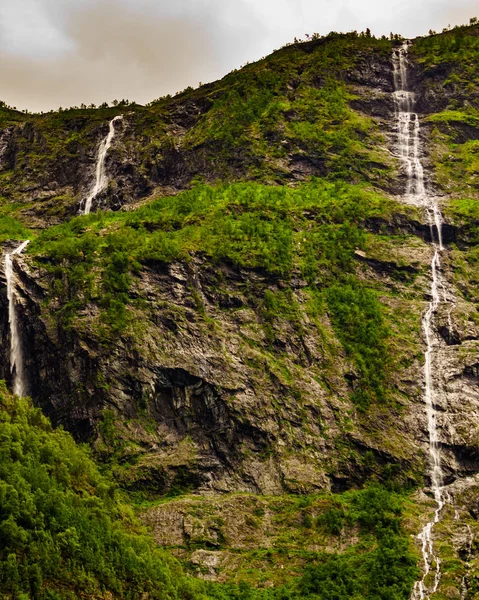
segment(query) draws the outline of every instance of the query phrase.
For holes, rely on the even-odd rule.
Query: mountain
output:
[[[102,473],[87,487],[74,483],[69,497],[100,496],[98,513],[112,509],[119,523],[104,526],[129,530],[119,508],[95,491],[97,478],[115,482],[160,546],[168,548],[189,572],[218,583],[205,584],[181,574],[169,597],[234,597],[409,598],[414,584],[414,598],[474,598],[477,581],[478,488],[479,332],[477,263],[479,178],[479,25],[472,24],[411,41],[376,39],[367,34],[336,34],[289,46],[216,82],[141,106],[123,103],[113,108],[71,109],[35,116],[0,107],[0,235],[9,268],[2,274],[0,375],[12,389],[17,382],[56,427],[62,426],[79,442],[87,442]],[[83,597],[76,569],[83,563],[92,580],[90,597],[158,597],[146,571],[137,571],[145,587],[113,583],[81,553],[64,567],[72,572],[71,597]],[[48,586],[48,567],[42,567],[42,585],[21,574],[16,588],[0,576],[0,590],[8,597],[62,597],[66,578]],[[64,562],[67,516],[53,535],[48,521],[42,525]],[[35,552],[30,546],[4,545],[1,561],[25,560]],[[180,571],[177,562],[147,547],[160,572]],[[68,435],[41,424],[43,438],[68,439],[69,452],[78,453]],[[45,447],[23,449],[46,471]],[[16,418],[16,401],[4,391],[7,414],[4,424]],[[113,562],[117,581],[132,579]],[[72,468],[57,448],[53,462]],[[19,524],[20,514],[12,511],[1,518]],[[26,239],[32,240],[21,253],[13,251]],[[6,468],[0,481],[13,488]],[[37,483],[23,473],[35,495]],[[19,525],[29,532],[34,527],[29,520]],[[90,196],[92,213],[82,216]],[[108,558],[110,547],[98,549]]]

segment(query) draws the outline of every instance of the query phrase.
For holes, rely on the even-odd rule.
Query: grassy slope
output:
[[[479,51],[479,25],[469,27],[458,27],[444,34],[418,39],[412,50],[417,61],[424,71],[424,76],[432,96],[434,107],[434,96],[442,98],[442,106],[427,119],[431,126],[429,149],[435,165],[435,174],[438,184],[449,194],[457,198],[471,197],[477,199],[479,195],[479,70],[477,58]]]
[[[239,149],[247,163],[251,162],[250,175],[266,180],[277,180],[281,172],[279,166],[289,151],[321,162],[328,177],[354,181],[374,178],[374,170],[365,165],[375,160],[388,164],[387,158],[375,149],[381,139],[377,125],[370,119],[352,110],[347,104],[354,97],[344,81],[346,72],[354,69],[373,51],[377,58],[390,56],[391,42],[350,35],[334,36],[308,44],[294,45],[280,50],[271,56],[226,77],[220,83],[220,91],[211,91],[214,101],[209,111],[185,137],[183,144],[186,148],[206,144],[214,146],[218,160],[225,160]]]

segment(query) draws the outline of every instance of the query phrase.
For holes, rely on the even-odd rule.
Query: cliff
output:
[[[407,175],[395,151],[397,107],[393,97],[392,41],[348,34],[292,45],[217,82],[148,105],[25,116],[5,109],[0,113],[0,158],[2,239],[34,237],[27,251],[15,261],[21,333],[29,393],[37,407],[81,441],[87,441],[123,488],[154,502],[178,495],[195,494],[142,511],[158,540],[212,578],[230,580],[241,561],[256,544],[268,548],[276,532],[263,531],[273,501],[291,503],[291,495],[341,493],[376,481],[393,489],[415,490],[427,484],[429,431],[424,405],[424,341],[420,320],[430,299],[434,231],[430,227],[426,210],[403,201]],[[477,413],[479,409],[478,366],[477,262],[479,107],[477,63],[478,28],[470,27],[415,41],[410,51],[410,81],[420,119],[426,180],[445,216],[441,271],[448,286],[448,302],[438,307],[435,323],[439,343],[433,375],[445,477],[470,504],[479,467]],[[92,184],[98,144],[116,113],[125,115],[106,160],[110,186],[94,202],[95,215],[76,217]],[[444,554],[454,554],[458,571],[444,579],[451,589],[460,589],[463,575],[472,579],[474,551],[463,530],[445,535]],[[10,382],[6,291],[2,295],[0,376]],[[417,491],[407,531],[416,534],[432,508],[426,495]],[[354,526],[339,542],[310,540],[303,546],[313,553],[330,544],[338,551],[354,542]],[[259,520],[242,542],[232,526],[241,512]],[[302,560],[287,565],[287,576],[294,575]]]

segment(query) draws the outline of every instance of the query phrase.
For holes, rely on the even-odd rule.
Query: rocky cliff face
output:
[[[129,466],[118,470],[125,484],[164,493],[173,488],[272,493],[346,489],[393,463],[400,477],[417,477],[423,466],[417,447],[424,435],[420,395],[420,346],[405,350],[401,359],[414,362],[390,382],[415,401],[373,410],[374,416],[357,414],[348,397],[356,376],[326,317],[319,328],[308,315],[306,281],[296,280],[290,301],[298,304],[297,323],[277,318],[266,330],[262,301],[266,291],[280,292],[282,283],[262,274],[223,265],[219,268],[199,259],[190,264],[154,265],[144,268],[135,283],[134,294],[148,305],[138,312],[138,331],[105,343],[99,340],[87,313],[83,328],[64,331],[50,318],[46,304],[45,276],[22,259],[17,264],[22,273],[17,285],[22,297],[21,319],[30,389],[33,397],[51,418],[84,440],[100,437],[96,443],[100,452],[117,454]],[[363,264],[365,277],[381,277],[384,287],[398,288],[393,279],[403,271],[392,258],[387,264],[375,259]],[[428,249],[415,242],[424,259],[410,267],[414,272],[427,267]],[[7,347],[2,362],[7,379]],[[408,302],[408,309],[417,313],[419,308]],[[397,253],[409,254],[407,246]]]
[[[208,183],[246,179],[294,187],[314,176],[374,186],[382,194],[381,209],[355,222],[366,238],[352,250],[352,262],[346,267],[359,285],[375,291],[388,330],[383,381],[387,399],[362,406],[354,400],[363,375],[342,322],[325,299],[333,283],[319,273],[312,279],[294,263],[287,273],[256,267],[193,248],[185,259],[160,260],[146,256],[132,271],[127,303],[128,327],[112,330],[102,320],[101,294],[80,304],[74,317],[65,321],[61,285],[69,287],[68,260],[33,251],[16,259],[17,292],[29,390],[35,403],[82,441],[91,442],[98,456],[109,463],[123,486],[156,496],[181,492],[274,494],[342,491],[375,479],[403,486],[421,484],[426,469],[428,436],[422,396],[424,345],[419,322],[430,292],[431,232],[422,211],[400,204],[406,178],[391,151],[395,135],[392,68],[389,42],[364,41],[353,57],[346,46],[333,91],[323,40],[280,51],[268,63],[247,67],[244,80],[230,75],[225,80],[146,107],[121,108],[126,116],[106,162],[111,185],[95,202],[97,207],[134,212],[153,194],[164,196],[179,193],[199,177]],[[451,118],[452,106],[477,106],[477,87],[467,95],[458,83],[450,83],[450,68],[429,66],[419,48],[411,71],[427,154],[427,178],[446,209],[444,275],[450,285],[451,303],[443,306],[435,321],[442,341],[433,370],[439,399],[441,443],[448,482],[478,473],[479,345],[476,278],[471,277],[476,239],[471,219],[461,202],[460,178],[470,197],[477,199],[478,184],[461,151],[479,137],[479,120]],[[107,121],[116,111],[108,110],[93,117],[70,112],[8,124],[0,134],[0,162],[6,207],[31,228],[42,229],[74,216],[91,183],[98,141],[107,133]],[[164,545],[186,545],[188,511],[174,504],[147,515]],[[290,216],[298,256],[324,219],[322,213],[300,209],[301,222]],[[249,110],[241,140],[214,127],[239,97]],[[7,299],[3,289],[0,334],[9,341]],[[453,173],[454,164],[465,167],[452,189],[443,187],[444,172]],[[0,375],[9,382],[8,342],[0,350]],[[192,215],[186,225],[171,224],[172,230],[193,226],[207,217]],[[158,226],[142,220],[145,237]],[[263,87],[268,93],[268,103],[255,97]],[[198,564],[222,559],[204,555]],[[239,214],[247,208],[239,203],[233,210]],[[96,267],[89,267],[95,288]],[[207,572],[215,578],[216,562]],[[175,528],[168,527],[174,513]],[[96,235],[104,236],[109,224]]]

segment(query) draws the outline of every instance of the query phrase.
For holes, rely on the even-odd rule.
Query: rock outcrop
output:
[[[400,478],[419,473],[422,467],[416,448],[423,436],[420,395],[420,357],[412,355],[416,365],[394,383],[417,400],[400,409],[404,418],[398,427],[399,412],[386,407],[375,409],[377,423],[360,414],[351,422],[345,412],[356,411],[348,401],[351,367],[326,320],[322,332],[307,317],[307,299],[299,279],[293,295],[301,308],[301,322],[296,325],[280,320],[275,322],[267,340],[260,302],[266,290],[274,290],[278,284],[265,274],[223,266],[219,269],[198,258],[193,264],[152,265],[143,269],[136,283],[135,295],[148,305],[138,314],[138,332],[101,343],[87,315],[84,327],[63,331],[49,315],[44,273],[21,259],[17,264],[26,365],[32,397],[55,422],[64,426],[80,440],[97,439],[97,449],[106,456],[117,452],[129,466],[119,472],[125,485],[163,493],[172,488],[273,493],[341,489],[357,484],[392,463],[396,465]],[[2,376],[8,378],[8,347],[3,346]],[[7,340],[6,320],[1,322]],[[372,278],[379,274],[376,268],[371,269]],[[323,335],[331,336],[326,346]]]

